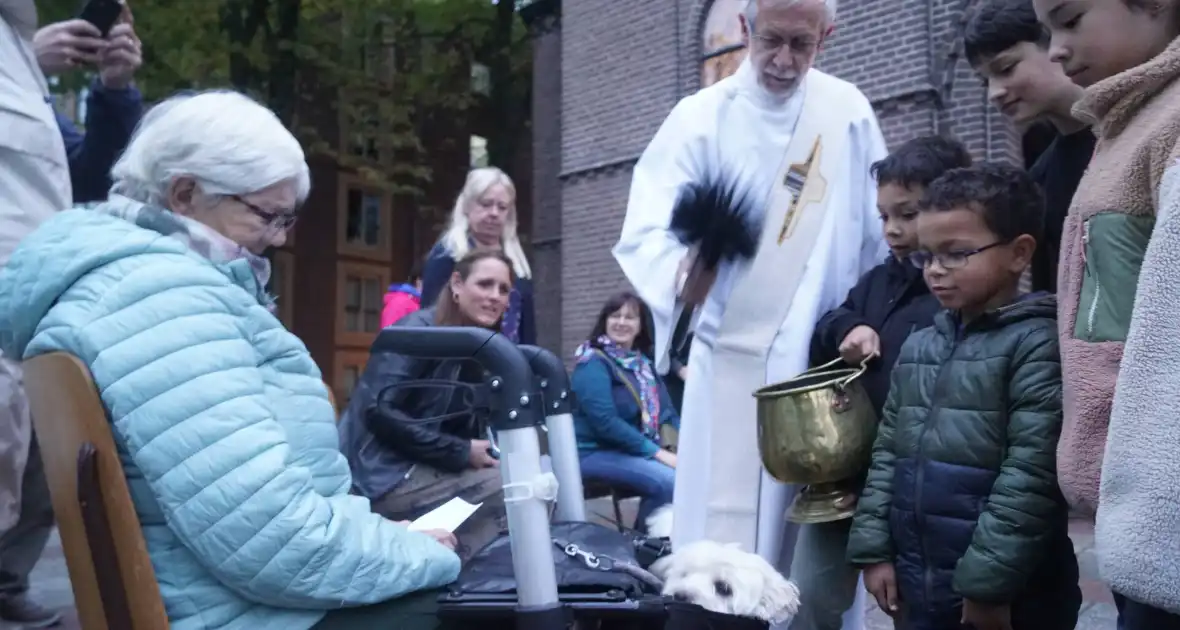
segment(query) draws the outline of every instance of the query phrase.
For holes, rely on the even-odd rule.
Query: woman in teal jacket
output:
[[[436,628],[433,590],[454,580],[460,567],[449,533],[419,533],[371,512],[366,499],[349,495],[351,479],[347,462],[338,449],[335,414],[321,375],[304,345],[274,318],[265,249],[281,245],[309,188],[308,169],[300,146],[272,113],[238,93],[210,92],[167,100],[150,111],[114,170],[111,200],[92,209],[62,211],[24,239],[0,275],[0,343],[4,354],[26,358],[64,350],[88,365],[107,411],[172,629],[302,630],[349,627]]]
[[[667,425],[679,430],[679,415],[652,361],[653,343],[650,327],[651,317],[644,302],[633,293],[623,292],[609,298],[600,312],[589,339],[578,347],[575,353],[577,362],[571,377],[571,386],[577,402],[574,417],[582,473],[585,480],[609,484],[639,494],[641,501],[635,527],[645,531],[648,517],[657,508],[672,501],[677,455],[661,447],[660,429]]]

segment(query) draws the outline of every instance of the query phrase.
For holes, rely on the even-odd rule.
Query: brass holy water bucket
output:
[[[761,388],[753,393],[757,401],[758,443],[762,462],[768,473],[780,482],[807,485],[797,495],[787,514],[788,521],[805,524],[836,521],[852,517],[855,512],[861,479],[869,466],[878,423],[872,404],[859,380],[866,370],[867,361],[858,368],[841,368],[842,360],[838,359],[827,364],[808,370],[789,380]]]

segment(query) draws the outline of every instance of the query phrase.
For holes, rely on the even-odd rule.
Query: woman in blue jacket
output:
[[[0,274],[0,352],[25,359],[52,352],[68,352],[86,365],[101,396],[172,630],[328,630],[375,627],[423,630],[437,628],[435,590],[456,579],[460,566],[453,537],[447,532],[418,532],[373,512],[367,500],[349,493],[354,482],[338,442],[335,413],[320,372],[304,344],[273,316],[274,300],[265,290],[271,273],[265,250],[282,245],[311,186],[303,149],[273,113],[241,94],[221,91],[167,99],[149,112],[112,172],[112,195],[93,209],[60,211],[23,239]]]
[[[623,292],[609,298],[600,313],[589,338],[576,349],[577,364],[572,375],[572,386],[577,402],[574,415],[583,479],[629,489],[642,496],[636,523],[639,529],[645,529],[647,518],[655,509],[672,501],[677,455],[660,447],[660,429],[664,424],[679,429],[679,417],[666,388],[657,375],[652,357],[654,348],[650,313],[645,303],[633,293]]]

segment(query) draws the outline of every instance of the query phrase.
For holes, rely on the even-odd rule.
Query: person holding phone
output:
[[[0,180],[0,268],[21,239],[47,218],[72,204],[106,199],[111,184],[109,172],[127,145],[142,113],[142,97],[130,84],[142,60],[141,46],[132,28],[129,9],[123,4],[105,39],[99,27],[84,20],[69,20],[37,29],[36,10],[31,0],[0,0],[0,130],[0,164],[6,165]],[[46,609],[27,597],[29,574],[43,552],[54,523],[54,513],[30,422],[19,363],[0,355],[0,478],[20,482],[0,485],[0,620],[32,628],[48,627],[61,621],[60,612]],[[86,134],[79,131],[70,120],[54,110],[45,76],[91,65],[100,72],[87,97]]]
[[[38,64],[45,75],[57,75],[76,70],[97,70],[98,75],[87,91],[84,133],[66,116],[55,112],[69,161],[69,171],[75,204],[106,200],[111,183],[109,173],[116,159],[126,147],[143,111],[143,97],[133,84],[135,73],[142,64],[142,45],[133,27],[133,18],[128,5],[104,0],[119,7],[111,23],[103,17],[111,11],[84,10],[82,14],[97,23],[80,18],[50,24],[38,30],[32,41]]]
[[[48,86],[34,52],[34,38],[37,31],[37,11],[33,0],[0,0],[0,165],[0,268],[4,267],[21,240],[72,202],[67,155],[48,100]],[[18,354],[0,352],[0,627],[16,623],[19,627],[40,628],[60,623],[61,614],[40,605],[28,596],[30,573],[42,553],[53,524],[53,515],[38,447],[33,435]]]
[[[502,533],[507,523],[497,449],[483,417],[474,411],[469,389],[450,387],[427,387],[415,382],[428,380],[474,385],[484,383],[484,369],[475,361],[423,358],[391,352],[373,352],[339,422],[341,448],[351,467],[355,492],[369,499],[375,512],[393,521],[415,520],[457,497],[482,507],[455,532],[458,539],[457,553],[465,561]],[[450,327],[469,326],[500,331],[513,289],[512,259],[498,249],[473,249],[456,261],[444,294],[434,306],[411,313],[398,320],[393,327]]]

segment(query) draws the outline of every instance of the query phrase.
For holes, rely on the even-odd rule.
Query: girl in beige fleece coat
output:
[[[1058,449],[1059,483],[1076,508],[1097,513],[1096,540],[1102,575],[1116,593],[1125,630],[1180,628],[1180,141],[1180,0],[1033,0],[1039,18],[1051,32],[1050,54],[1085,91],[1073,114],[1093,123],[1098,142],[1092,161],[1077,190],[1065,224],[1059,270],[1059,306],[1065,425]]]

